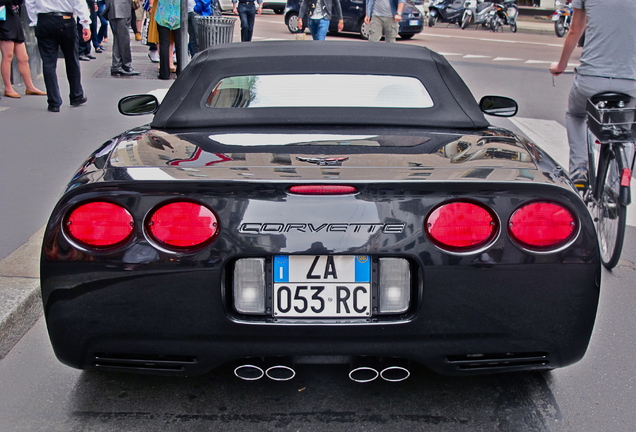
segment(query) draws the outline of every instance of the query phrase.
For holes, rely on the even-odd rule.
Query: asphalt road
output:
[[[586,357],[576,365],[546,373],[523,373],[464,378],[438,376],[416,367],[410,379],[401,383],[374,382],[366,385],[349,382],[346,366],[299,366],[296,379],[282,384],[263,380],[251,383],[233,378],[230,367],[222,367],[205,376],[189,378],[164,378],[77,371],[60,364],[51,352],[42,318],[0,363],[0,431],[176,431],[187,430],[260,431],[421,430],[448,431],[633,431],[636,420],[634,409],[636,357],[633,332],[636,322],[632,309],[636,295],[633,285],[636,257],[636,230],[629,226],[625,252],[618,269],[603,274],[601,301],[594,334]],[[0,149],[0,222],[0,258],[7,255],[24,243],[44,224],[62,188],[74,170],[92,150],[115,133],[140,123],[140,119],[123,117],[116,112],[115,103],[122,96],[166,87],[166,83],[157,80],[100,78],[109,57],[102,55],[98,60],[82,65],[89,104],[74,109],[64,105],[60,114],[47,113],[45,100],[27,96],[17,101],[0,100],[0,126],[3,131]],[[435,26],[407,43],[422,44],[445,54],[464,78],[477,98],[489,93],[515,97],[522,106],[518,117],[561,127],[571,76],[559,77],[554,88],[546,64],[557,58],[561,41],[554,36],[487,32]],[[292,39],[279,16],[269,14],[258,17],[255,39]],[[549,133],[543,144],[550,153],[562,154],[562,137]],[[502,125],[517,129],[530,121],[515,123],[505,120]],[[144,52],[135,56],[135,63],[147,62]]]

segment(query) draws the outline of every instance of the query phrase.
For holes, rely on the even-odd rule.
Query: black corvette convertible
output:
[[[42,294],[49,333],[57,357],[75,368],[186,375],[204,373],[224,363],[236,362],[235,375],[245,379],[292,379],[295,363],[351,363],[350,377],[357,381],[405,379],[413,362],[443,374],[455,375],[558,368],[582,359],[594,325],[600,286],[600,260],[593,222],[564,171],[547,154],[523,137],[490,125],[483,114],[514,115],[517,103],[507,98],[487,96],[478,104],[465,84],[443,57],[422,47],[362,42],[286,42],[219,45],[199,54],[174,83],[161,103],[152,95],[137,95],[122,99],[119,110],[128,115],[155,114],[151,123],[120,134],[95,151],[72,179],[49,220],[44,239],[41,268]]]

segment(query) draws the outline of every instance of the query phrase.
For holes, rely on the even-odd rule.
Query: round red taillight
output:
[[[93,202],[79,205],[70,213],[65,222],[66,230],[70,237],[74,240],[85,246],[101,248],[119,245],[129,239],[132,234],[134,227],[133,217],[126,209],[119,205],[107,202]]]
[[[352,194],[357,192],[357,188],[353,186],[341,185],[298,185],[289,187],[289,192],[294,194],[307,195],[339,195]]]
[[[512,238],[523,246],[528,248],[542,250],[551,249],[559,247],[571,239],[576,231],[577,223],[575,218],[568,209],[558,204],[546,202],[535,202],[519,208],[512,215],[509,222],[509,232]]]
[[[433,242],[439,247],[446,250],[457,252],[474,250],[484,246],[494,239],[497,233],[497,224],[495,216],[488,210],[481,206],[470,202],[451,202],[440,206],[433,210],[425,220],[425,230]]]
[[[202,246],[210,242],[218,234],[218,224],[217,219],[213,212],[203,205],[191,202],[173,202],[157,208],[147,220],[147,231],[154,240],[161,245],[171,248],[182,249],[188,249]]]

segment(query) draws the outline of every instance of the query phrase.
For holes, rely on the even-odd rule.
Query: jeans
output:
[[[108,29],[108,21],[101,15],[106,6],[104,1],[98,1],[98,8],[97,15],[100,21],[100,26],[97,32],[92,33],[93,42],[93,46],[97,48],[102,43],[103,39],[107,37]]]
[[[63,51],[70,90],[69,98],[72,104],[84,98],[84,93],[81,83],[81,73],[79,61],[77,28],[75,19],[71,16],[67,17],[39,14],[35,33],[42,62],[43,75],[47,94],[47,101],[50,106],[59,107],[62,103],[56,71],[59,49]]]
[[[567,111],[566,112],[566,126],[570,151],[570,157],[569,168],[571,172],[579,166],[583,165],[587,166],[587,127],[586,104],[588,98],[598,93],[611,91],[624,93],[629,95],[633,98],[627,106],[632,107],[636,106],[636,80],[628,79],[621,79],[580,75],[576,73],[570,92]]]
[[[330,24],[330,20],[324,19],[309,19],[308,26],[312,36],[313,40],[325,40]]]
[[[198,30],[196,26],[197,22],[196,21],[194,12],[188,12],[188,30],[189,38],[188,47],[188,51],[191,57],[192,57],[199,52],[198,37]]]
[[[255,19],[256,12],[256,8],[254,2],[247,3],[243,3],[239,2],[237,8],[241,24],[241,42],[247,42],[252,40],[253,31]]]

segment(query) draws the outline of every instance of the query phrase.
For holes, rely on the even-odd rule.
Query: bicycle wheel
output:
[[[620,191],[620,173],[619,166],[614,153],[608,150],[606,159],[599,162],[602,169],[599,180],[602,182],[602,189],[598,200],[597,217],[597,234],[599,242],[602,263],[609,270],[615,267],[619,260],[622,249],[624,239],[626,223],[626,206],[620,203],[619,197]]]

